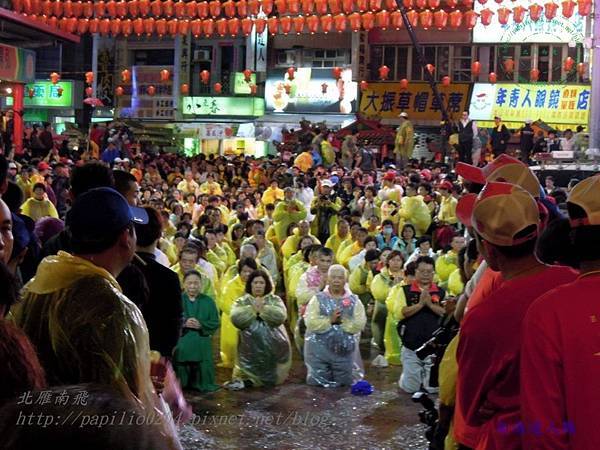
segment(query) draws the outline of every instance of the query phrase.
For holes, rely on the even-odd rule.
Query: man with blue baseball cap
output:
[[[23,289],[22,301],[12,309],[16,324],[22,328],[36,347],[50,386],[87,383],[111,385],[126,396],[134,395],[150,414],[154,408],[154,390],[150,375],[150,352],[147,326],[138,307],[123,294],[116,278],[132,259],[136,248],[135,224],[145,224],[149,220],[145,210],[130,206],[124,197],[112,188],[102,187],[89,190],[77,197],[70,212],[70,227],[72,254],[60,250],[57,255],[47,257],[40,263],[36,275]]]

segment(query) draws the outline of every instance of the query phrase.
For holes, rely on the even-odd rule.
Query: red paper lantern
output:
[[[247,1],[245,0],[238,0],[236,4],[236,7],[238,16],[243,18],[248,16],[248,8]]]
[[[540,73],[540,71],[536,68],[535,68],[530,71],[530,77],[531,81],[535,82],[538,81]]]
[[[115,93],[118,98],[124,94],[124,90],[123,87],[119,86],[117,88],[116,86]]]
[[[100,0],[94,3],[94,13],[95,17],[99,18],[104,16],[106,11],[106,6],[104,0]],[[53,6],[55,16],[60,17],[62,14],[62,2],[56,0]]]
[[[204,19],[209,17],[209,9],[210,11],[209,5],[207,1],[202,1],[195,4],[196,8],[196,14],[200,19]],[[194,17],[191,14],[190,17]]]
[[[279,19],[281,29],[284,35],[288,35],[290,33],[292,26],[292,21],[290,16],[284,16]]]
[[[327,0],[315,0],[315,9],[317,14],[322,16],[323,15],[327,14],[328,11]]]
[[[578,12],[580,16],[586,16],[590,14],[591,10],[592,3],[591,0],[578,0],[577,5],[578,3]]]
[[[463,16],[462,12],[458,10],[453,10],[449,15],[449,23],[451,28],[455,29],[459,28],[462,24],[462,20]]]
[[[88,87],[86,88],[85,89],[85,93],[87,97],[92,97],[94,92],[92,87]]]
[[[420,13],[419,14],[420,23],[423,29],[427,30],[427,29],[431,28],[433,20],[433,13],[429,10],[425,10]]]
[[[50,17],[49,17],[47,21],[47,25],[53,28],[57,28],[58,26],[58,19],[54,16]],[[94,19],[95,32],[99,31],[98,30],[98,25],[99,21],[98,19]],[[92,24],[90,20],[90,33],[92,32],[91,29]]]
[[[446,87],[450,85],[451,81],[451,80],[449,76],[444,76],[443,78],[442,76],[441,84]]]
[[[505,72],[510,74],[511,73],[514,71],[514,66],[515,64],[513,59],[512,58],[508,58],[503,61],[503,67]]]
[[[144,18],[150,14],[150,9],[151,11],[150,5],[150,1],[148,0],[138,0],[138,2],[139,14]]]
[[[230,36],[235,37],[239,34],[240,24],[240,20],[236,17],[232,18],[227,21],[228,31],[230,35]]]
[[[212,19],[208,19],[201,21],[197,21],[201,23],[202,28],[202,32],[206,37],[210,37],[214,34],[215,30],[214,31],[215,24],[214,20],[211,18]]]
[[[89,71],[85,73],[85,82],[88,84],[92,84],[94,80],[94,73],[90,71]]]
[[[342,14],[339,14],[334,17],[334,24],[335,28],[338,33],[341,33],[345,31],[347,26],[347,20],[346,15]]]
[[[229,18],[234,17],[236,14],[236,7],[235,3],[231,0],[228,0],[222,4],[222,6],[225,16]]]
[[[259,0],[248,0],[247,2],[249,15],[256,16],[259,14],[260,8],[260,4]]]
[[[48,0],[45,0],[42,4],[42,14],[46,16],[51,16],[53,12],[53,7],[52,3]],[[13,11],[18,12],[20,11],[16,11],[16,5],[14,1],[13,3]]]
[[[402,3],[405,9],[408,11],[413,9],[413,0],[402,0]]]
[[[286,72],[289,80],[291,81],[294,80],[295,76],[295,68],[293,67],[289,67]]]
[[[481,63],[478,61],[474,61],[471,66],[471,71],[472,75],[476,77],[479,76],[481,68]]]
[[[89,1],[84,3],[83,8],[83,16],[89,19],[93,17],[94,13],[94,7],[93,2]]]
[[[448,14],[445,10],[441,9],[440,9],[433,14],[434,26],[439,30],[446,28],[448,21]]]
[[[540,19],[543,9],[544,8],[540,5],[536,4],[533,4],[529,6],[529,15],[531,20],[535,22],[536,22]]]
[[[277,34],[278,30],[279,21],[277,17],[269,17],[267,20],[267,24],[268,30],[271,35],[273,35]]]
[[[128,69],[124,69],[121,73],[121,78],[123,83],[129,83],[131,80],[131,73]]]
[[[117,16],[121,18],[125,18],[127,16],[128,12],[128,6],[126,0],[122,0],[116,3],[116,12]]]
[[[52,83],[53,84],[55,85],[60,81],[61,77],[57,72],[52,72],[50,75],[50,79]]]
[[[251,95],[256,95],[257,91],[257,85],[255,84],[250,84],[249,88],[250,86]]]
[[[465,12],[463,16],[465,25],[467,29],[473,29],[475,26],[477,22],[478,15],[473,10],[469,10]]]
[[[217,33],[220,37],[223,37],[227,35],[228,29],[227,23],[227,19],[223,18],[216,21],[216,25]]]
[[[88,32],[89,28],[89,19],[85,18],[86,19],[79,19],[78,23],[77,32],[78,34],[82,35]]]
[[[427,0],[414,0],[415,3],[415,7],[418,9],[423,9],[427,7]]]
[[[160,71],[160,80],[161,82],[165,82],[169,81],[170,77],[170,71],[166,69],[164,69]]]
[[[440,0],[428,0],[427,4],[430,9],[435,10],[440,7]]]
[[[367,90],[369,86],[367,81],[363,80],[361,81],[360,82],[360,88],[361,92],[363,92]]]
[[[166,19],[162,18],[155,20],[155,28],[159,38],[161,38],[167,34],[167,24]]]
[[[183,19],[178,21],[178,26],[177,24],[178,32],[179,34],[186,37],[190,29],[190,21],[187,19]]]
[[[327,93],[328,84],[326,83],[322,83],[321,86],[322,93],[325,94]]]
[[[382,66],[378,68],[379,78],[382,80],[386,80],[388,77],[390,70],[386,65],[382,65]]]
[[[575,1],[571,0],[566,0],[561,3],[562,7],[562,11],[563,17],[567,18],[571,18],[574,12],[575,8],[577,4]]]
[[[138,0],[130,0],[127,5],[128,7],[128,12],[129,14],[132,18],[133,19],[137,18],[140,13],[140,9]]]
[[[556,11],[557,13],[558,5],[553,2],[549,2],[544,5],[544,14],[547,20],[550,21],[556,16]]]
[[[114,0],[110,0],[105,4],[106,8],[106,11],[110,18],[114,18],[117,16],[116,5],[116,1]]]
[[[156,18],[160,17],[162,14],[162,4],[161,0],[152,0],[150,4],[150,10],[153,16]]]
[[[482,10],[480,14],[481,20],[482,25],[487,26],[489,26],[491,22],[492,17],[495,13],[488,8],[486,8]]]
[[[387,9],[389,11],[393,11],[397,9],[397,5],[395,0],[385,0],[385,9]]]
[[[577,64],[577,72],[580,77],[583,78],[585,77],[587,70],[587,69],[586,65],[582,62]]]
[[[327,14],[328,15],[321,16],[320,19],[321,28],[322,32],[326,34],[330,32],[332,28],[333,23],[333,19],[331,15]]]
[[[344,13],[349,14],[353,13],[354,9],[354,1],[352,0],[342,0],[342,8]]]
[[[258,34],[262,34],[266,28],[267,24],[267,23],[266,19],[262,18],[257,18],[254,22],[256,29],[256,33]]]
[[[513,8],[513,22],[519,24],[520,22],[521,24],[524,19],[524,17],[526,10],[523,6],[517,6]]]
[[[252,19],[248,17],[246,17],[240,20],[242,32],[245,36],[249,36],[252,32],[252,30],[254,23]]]
[[[277,10],[277,14],[280,15],[286,14],[287,10],[287,5],[286,0],[274,0],[274,3]]]
[[[155,86],[151,85],[147,87],[146,91],[149,96],[154,96],[156,94],[156,90]]]
[[[370,0],[369,3],[370,10],[376,12],[381,10],[382,8],[382,0]]]
[[[446,0],[446,6],[452,9],[456,8],[458,5],[458,0]]]
[[[64,4],[62,1],[56,0],[52,5],[52,9],[53,15],[59,18],[62,17],[64,10]],[[97,10],[102,7],[101,12],[103,14],[95,14],[98,15],[103,15],[105,6],[103,1],[101,1],[95,4],[98,6],[95,6],[96,10]],[[26,14],[30,15],[31,13],[31,6],[29,6],[30,12]],[[30,1],[28,4],[31,5]]]
[[[125,19],[121,21],[121,31],[124,36],[127,37],[131,35],[133,30],[132,26],[132,22],[131,19]]]
[[[335,79],[337,80],[341,78],[342,72],[342,68],[338,67],[334,67],[332,70],[332,74]]]
[[[328,4],[330,12],[332,15],[336,15],[341,13],[342,11],[342,6],[340,2],[340,0],[328,0]]]
[[[180,87],[180,91],[182,95],[186,95],[189,94],[189,85],[185,83],[182,83]]]
[[[121,20],[118,18],[116,18],[110,21],[110,31],[113,37],[119,35],[121,31]]]
[[[302,13],[308,15],[313,13],[314,9],[314,1],[312,0],[301,0],[301,5]]]
[[[98,32],[99,28],[99,20],[98,18],[94,18],[89,20],[89,27],[88,29],[89,33],[93,34]],[[52,18],[49,18],[48,23],[49,26]]]
[[[34,89],[33,88],[29,88],[28,91],[28,96],[29,98],[33,98],[35,93]]]
[[[360,13],[365,12],[368,8],[368,0],[355,0],[356,8]]]
[[[408,89],[409,83],[408,79],[404,78],[400,80],[399,85],[402,90],[404,90]]]
[[[210,79],[210,72],[207,70],[202,70],[200,73],[200,78],[202,83],[206,85],[209,83]]]
[[[287,6],[288,14],[292,15],[296,15],[299,14],[300,10],[300,1],[298,0],[287,0]]]
[[[360,31],[362,25],[362,21],[361,16],[359,13],[353,13],[348,16],[348,18],[352,31],[356,32]]]
[[[409,23],[412,28],[416,28],[418,24],[419,20],[419,14],[416,10],[411,10],[406,13],[406,15]]]
[[[271,14],[273,10],[273,0],[260,0],[262,11],[267,16]]]
[[[186,15],[186,4],[183,0],[179,0],[175,5],[175,16],[179,19],[183,19]],[[195,6],[195,2],[193,2],[194,4],[194,8]]]
[[[191,32],[194,37],[199,37],[202,33],[204,30],[204,25],[207,24],[212,24],[213,23],[212,19],[206,20],[203,22],[202,20],[196,19],[191,22]],[[205,33],[207,37],[208,36],[212,35],[212,30],[209,35],[209,33]]]
[[[144,32],[145,32],[147,36],[151,36],[154,32],[155,22],[156,22],[154,18],[151,17],[149,18],[144,19]]]
[[[319,24],[319,17],[315,15],[310,15],[306,20],[308,29],[311,35],[317,32]]]
[[[575,62],[575,60],[571,57],[567,57],[564,62],[563,67],[565,72],[569,72],[573,69]]]
[[[211,17],[215,18],[221,15],[221,4],[219,0],[213,0],[209,2],[209,12]]]
[[[71,0],[67,0],[63,2],[63,13],[64,17],[68,18],[73,16],[73,5]],[[30,10],[32,14],[33,12],[33,2],[31,2],[31,8]]]
[[[390,22],[390,17],[388,11],[384,10],[382,10],[375,14],[375,21],[376,27],[386,30],[389,26]]]
[[[251,81],[251,77],[253,73],[253,71],[249,69],[245,69],[242,73],[243,73],[245,81],[248,83]]]
[[[221,94],[222,92],[222,84],[218,82],[216,82],[213,87],[214,87],[214,91],[218,94]]]
[[[509,8],[504,7],[500,7],[497,11],[498,16],[498,20],[500,24],[505,25],[508,23],[509,17],[512,12]]]
[[[67,31],[70,33],[75,33],[77,29],[78,23],[78,19],[75,17],[71,17],[67,19]],[[121,19],[116,19],[119,20]]]
[[[294,30],[297,34],[301,34],[303,31],[305,24],[305,18],[302,16],[297,16],[293,18],[293,26]]]
[[[492,84],[497,82],[497,77],[496,73],[492,72],[490,72],[488,78],[490,83],[492,83]]]
[[[102,20],[101,19],[99,26],[99,30],[100,34],[107,37],[110,31],[111,20],[107,18]]]
[[[365,31],[368,31],[374,28],[374,14],[371,12],[367,12],[362,14],[361,19],[362,17],[362,26]]]
[[[399,30],[403,27],[403,20],[402,15],[400,11],[395,11],[390,14],[391,24],[392,28]]]
[[[168,34],[173,37],[175,37],[178,33],[178,19],[174,19],[167,21],[167,26]]]

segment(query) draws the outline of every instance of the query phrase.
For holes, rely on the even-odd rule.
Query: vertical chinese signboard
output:
[[[442,119],[440,104],[432,93],[428,83],[410,83],[408,87],[404,89],[397,83],[370,83],[368,89],[362,92],[359,112],[366,117],[385,119],[396,119],[402,111],[408,113],[411,120],[430,121],[438,121]],[[470,85],[465,83],[446,86],[438,85],[442,100],[451,118],[458,119],[460,113],[466,109]]]
[[[26,83],[34,81],[35,75],[35,52],[3,44],[0,44],[0,79],[4,81]]]
[[[551,124],[578,125],[588,123],[591,90],[589,85],[565,85],[541,83],[537,84],[498,84],[476,83],[471,97],[470,116],[475,120],[493,120],[494,116],[499,116],[506,122],[522,122],[527,119],[544,121]]]

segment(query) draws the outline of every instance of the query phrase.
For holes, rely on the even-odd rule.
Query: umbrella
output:
[[[103,102],[100,99],[91,97],[83,100],[83,103],[91,106],[94,107],[104,106]]]

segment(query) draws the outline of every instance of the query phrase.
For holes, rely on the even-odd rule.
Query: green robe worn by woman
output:
[[[291,366],[291,344],[284,325],[287,313],[284,303],[278,296],[269,293],[263,298],[264,304],[260,313],[256,306],[256,300],[251,294],[247,294],[235,301],[231,309],[231,321],[239,330],[238,354],[236,359],[233,379],[250,380],[254,386],[271,386],[283,383],[287,377]]]
[[[219,316],[217,308],[212,298],[202,294],[198,295],[195,299],[190,299],[188,295],[184,293],[182,298],[184,319],[186,321],[191,318],[195,318],[200,324],[200,329],[184,328],[182,337],[180,338],[174,353],[175,371],[184,388],[192,388],[204,392],[216,391],[219,387],[215,382],[215,372],[211,342],[212,336],[219,327]]]

